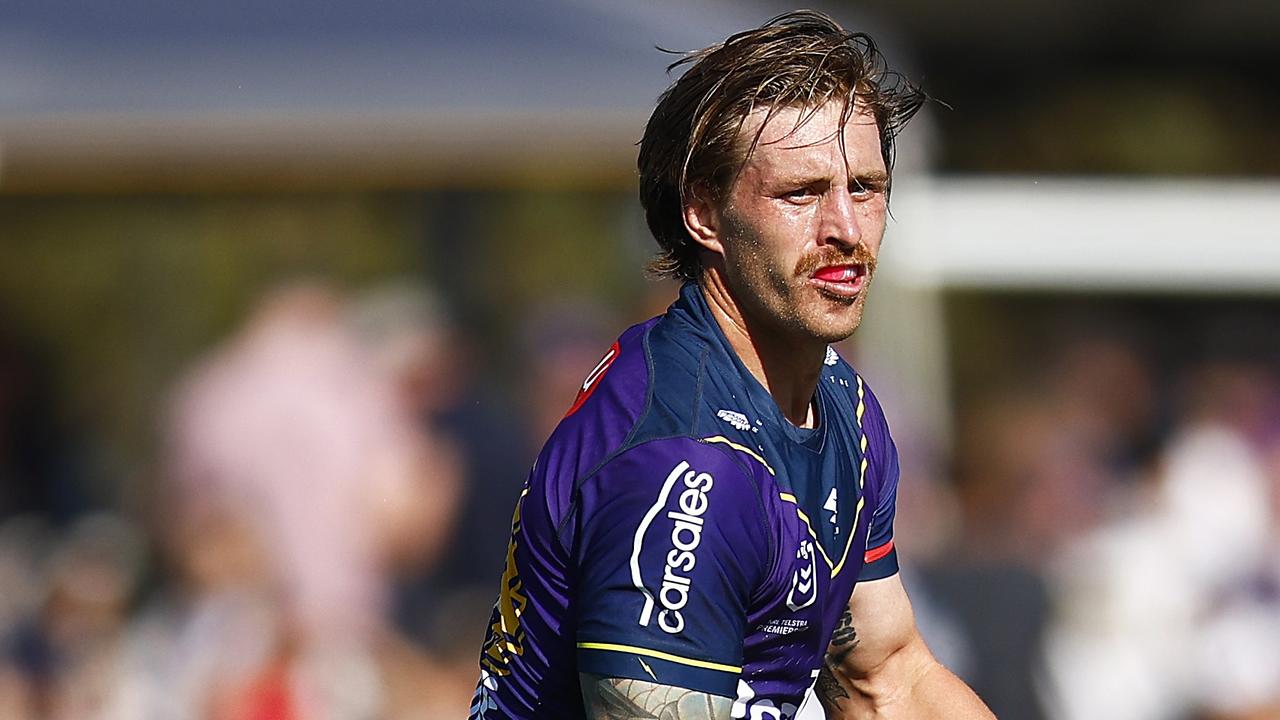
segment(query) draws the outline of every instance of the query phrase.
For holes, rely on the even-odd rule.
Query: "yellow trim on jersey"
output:
[[[848,557],[859,520],[865,504],[864,490],[866,474],[869,463],[867,455],[869,440],[861,425],[865,409],[865,388],[863,380],[860,375],[855,373],[857,388],[857,402],[855,412],[855,423],[860,437],[859,442],[862,457],[858,469],[858,482],[859,500],[856,506],[855,515],[845,547],[838,563],[832,561],[819,539],[809,517],[802,511],[795,494],[780,492],[779,499],[794,505],[798,516],[804,523],[822,557],[831,570],[831,576],[835,577],[843,567]],[[775,472],[759,454],[747,447],[721,436],[704,438],[703,442],[728,444],[731,448],[747,454],[762,464],[770,474],[776,476]]]
[[[865,387],[861,375],[855,373],[855,379],[857,387],[857,403],[855,412],[856,428],[860,437],[859,444],[861,452],[861,459],[858,470],[858,489],[859,499],[856,506],[855,515],[841,560],[832,570],[832,577],[839,573],[847,559],[860,517],[865,505],[865,496],[864,492],[867,468],[869,463],[867,453],[869,442],[868,437],[863,427],[862,420],[866,408],[865,401]]]
[[[764,466],[770,475],[776,475],[773,469],[763,457],[751,449],[722,436],[705,437],[702,442],[713,443],[720,443],[725,444],[736,450],[747,454]]]
[[[802,520],[815,543],[814,544],[830,569],[834,567],[833,562],[824,549],[812,525],[809,517],[800,509],[796,496],[792,494],[779,492],[779,498],[784,501],[793,504],[798,517]],[[834,568],[831,575],[834,577],[835,573]]]
[[[865,503],[865,497],[860,494],[855,513],[854,524],[847,540],[845,549],[840,561],[832,570],[833,577],[839,573],[848,557],[849,551],[851,547],[852,539],[856,531],[857,523],[859,519]]]
[[[700,668],[733,673],[742,673],[741,667],[698,660],[683,657],[664,652],[634,646],[606,643],[579,642],[576,647],[583,649],[622,652],[652,657],[676,663]]]

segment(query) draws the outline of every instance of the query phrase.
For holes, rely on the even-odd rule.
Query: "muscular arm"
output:
[[[726,720],[730,717],[731,699],[691,690],[637,680],[601,677],[584,673],[580,677],[587,717],[593,720],[631,720],[650,719],[673,720]]]
[[[994,720],[994,716],[973,691],[934,658],[918,632],[910,604],[898,576],[857,584],[849,605],[832,637],[825,663],[814,688],[830,720],[927,720],[936,718],[950,720]]]

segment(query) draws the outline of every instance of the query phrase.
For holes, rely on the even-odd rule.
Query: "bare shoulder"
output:
[[[703,692],[638,680],[601,677],[583,673],[580,677],[587,717],[593,720],[623,720],[646,719],[677,720],[728,720],[732,703],[730,698],[713,695]]]

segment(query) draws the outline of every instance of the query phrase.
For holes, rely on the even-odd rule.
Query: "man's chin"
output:
[[[819,341],[827,345],[834,344],[844,341],[854,335],[857,329],[857,324],[853,328],[814,333],[814,338]]]
[[[827,344],[837,343],[844,340],[853,335],[861,323],[862,315],[860,311],[854,318],[826,318],[817,322],[809,322],[805,332],[815,340]]]
[[[809,323],[809,332],[816,339],[828,344],[842,341],[853,335],[860,325],[864,315],[864,295],[860,295],[847,304],[842,302],[837,306],[829,307],[827,311]]]

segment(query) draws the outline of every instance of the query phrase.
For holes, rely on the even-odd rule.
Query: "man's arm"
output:
[[[936,660],[925,644],[916,626],[912,609],[899,578],[897,574],[883,579],[857,583],[848,607],[833,635],[815,690],[830,720],[901,719],[994,720],[994,716],[974,692]]]
[[[590,720],[631,720],[650,719],[673,720],[729,720],[732,703],[731,699],[702,692],[631,679],[608,678],[582,673],[580,679],[587,716]]]

